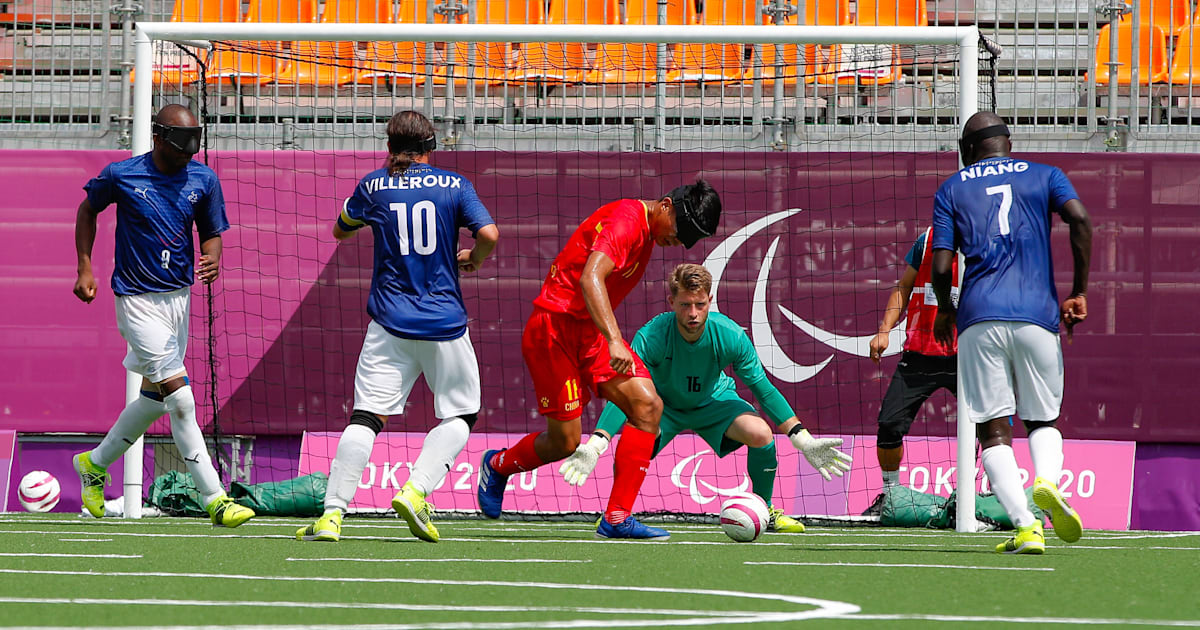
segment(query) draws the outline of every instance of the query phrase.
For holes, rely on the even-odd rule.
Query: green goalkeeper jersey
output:
[[[702,336],[693,343],[687,342],[679,333],[673,312],[666,312],[654,317],[637,332],[631,346],[648,368],[656,388],[665,406],[677,411],[686,411],[701,408],[712,402],[715,396],[736,389],[734,379],[724,372],[726,367],[732,367],[739,380],[748,386],[770,419],[778,425],[795,415],[790,405],[768,379],[753,344],[743,329],[730,318],[720,313],[710,313]],[[610,402],[596,427],[613,436],[619,431],[625,419],[624,413],[610,413],[617,408]]]

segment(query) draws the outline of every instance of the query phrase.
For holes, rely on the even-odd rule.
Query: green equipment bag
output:
[[[956,492],[947,498],[919,492],[903,486],[894,486],[885,496],[880,517],[880,525],[894,527],[920,527],[938,529],[953,529],[956,525]],[[976,519],[999,530],[1014,530],[1011,520],[994,494],[976,495]],[[1027,504],[1036,518],[1043,519],[1044,514],[1032,501],[1032,488],[1026,488]]]
[[[323,503],[327,485],[327,475],[318,472],[288,480],[258,484],[231,483],[229,495],[239,504],[251,508],[260,516],[320,516],[323,512]],[[155,480],[148,492],[147,503],[160,509],[169,516],[208,516],[190,473],[175,471],[169,471]]]
[[[945,506],[947,498],[916,491],[904,486],[893,486],[885,495],[880,515],[880,524],[889,527],[918,527],[941,528],[940,519],[944,518]]]
[[[189,473],[171,470],[156,479],[148,490],[146,502],[150,505],[157,507],[169,516],[208,516],[201,502],[202,500]]]
[[[243,484],[239,482],[232,482],[230,488],[230,495],[238,504],[251,508],[260,516],[319,516],[324,512],[323,504],[328,481],[326,473],[316,472],[307,475],[288,480],[258,484]]]

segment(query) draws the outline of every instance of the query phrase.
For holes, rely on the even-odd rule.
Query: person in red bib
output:
[[[933,325],[937,312],[937,300],[932,289],[932,259],[930,229],[926,229],[916,240],[905,258],[908,266],[890,295],[879,331],[870,343],[870,357],[877,365],[889,345],[890,332],[905,314],[907,322],[903,352],[882,403],[878,418],[877,455],[882,474],[885,493],[899,482],[899,468],[903,453],[903,442],[920,408],[933,393],[943,387],[956,396],[957,358],[957,340],[945,345],[933,336]],[[952,297],[957,300],[960,274],[958,260],[953,263]],[[868,510],[867,514],[876,513],[882,504],[882,493]]]
[[[615,453],[615,479],[607,507],[597,530],[597,537],[651,540],[668,540],[668,531],[640,524],[630,513],[644,479],[658,433],[662,404],[645,366],[621,334],[613,311],[641,280],[655,244],[665,247],[682,245],[690,249],[699,239],[714,235],[722,209],[718,193],[703,179],[693,184],[681,186],[656,201],[624,199],[601,206],[578,227],[550,267],[522,336],[522,353],[533,381],[539,413],[547,418],[547,430],[529,434],[509,448],[484,452],[481,464],[477,495],[481,511],[488,518],[500,518],[507,477],[571,456],[580,443],[582,410],[594,393],[616,404],[628,418]]]

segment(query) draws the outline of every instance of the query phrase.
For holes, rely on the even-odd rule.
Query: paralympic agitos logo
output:
[[[794,361],[780,345],[769,323],[767,300],[767,283],[780,238],[776,236],[772,241],[761,263],[754,286],[749,334],[764,367],[771,375],[783,382],[798,383],[812,378],[822,371],[835,356],[831,352],[824,360],[812,365],[804,365]],[[713,276],[713,294],[712,311],[719,311],[719,284],[727,266],[736,253],[746,242],[769,226],[802,212],[801,208],[792,208],[761,217],[738,230],[716,246],[703,263]],[[781,305],[776,305],[783,316],[802,332],[835,351],[839,351],[863,358],[870,357],[869,343],[875,334],[860,336],[844,336],[820,328]],[[889,345],[883,356],[901,353],[904,340],[905,321],[901,320],[890,332]]]

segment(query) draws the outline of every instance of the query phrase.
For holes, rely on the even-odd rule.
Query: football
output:
[[[21,504],[25,509],[31,512],[48,512],[56,506],[60,497],[60,485],[57,479],[49,473],[44,471],[34,471],[25,475],[19,484],[18,497]]]
[[[761,497],[751,494],[734,496],[722,504],[720,515],[720,522],[723,530],[728,537],[737,542],[751,542],[757,539],[767,526],[769,517],[767,506]]]

